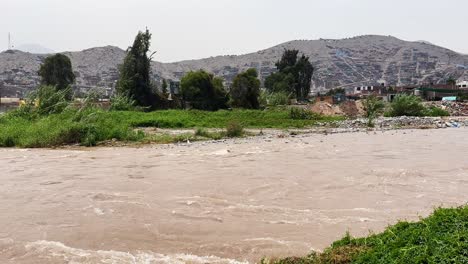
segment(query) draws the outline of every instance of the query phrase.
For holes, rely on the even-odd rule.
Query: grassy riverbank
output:
[[[307,119],[296,119],[292,118],[288,109],[256,110],[239,110],[211,112],[178,110],[157,111],[148,113],[135,111],[107,111],[95,108],[81,109],[68,109],[58,114],[42,115],[35,115],[23,114],[19,111],[13,111],[0,117],[0,147],[51,147],[69,144],[79,144],[87,146],[93,146],[100,142],[110,140],[138,142],[170,143],[180,141],[182,136],[187,139],[187,135],[176,136],[162,135],[157,136],[147,135],[136,128],[148,127],[176,129],[187,128],[226,128],[230,123],[235,122],[246,128],[301,128],[311,126],[318,121],[325,122],[339,120],[343,118],[317,116]],[[208,137],[218,138],[223,135],[211,135],[204,133],[206,135],[198,135],[199,140]],[[197,139],[195,135],[189,135],[193,141]]]
[[[268,261],[264,259],[263,263],[276,264],[343,264],[354,263],[358,264],[397,263],[468,263],[468,206],[451,209],[439,209],[431,216],[414,223],[402,222],[388,228],[383,233],[373,235],[363,238],[353,238],[348,235],[341,240],[336,242],[321,254],[314,253],[306,257],[298,258],[290,258]]]

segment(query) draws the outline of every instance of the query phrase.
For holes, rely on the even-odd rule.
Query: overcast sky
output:
[[[242,54],[267,48],[294,39],[342,38],[366,34],[390,35],[406,40],[425,40],[464,53],[468,53],[468,0],[269,0],[60,0],[1,0],[0,29],[0,50],[6,50],[8,32],[12,33],[14,45],[29,44],[39,44],[56,51],[75,51],[98,46],[113,45],[125,48],[131,44],[138,30],[148,27],[153,34],[152,49],[158,51],[155,60],[166,62],[200,58],[219,55]]]

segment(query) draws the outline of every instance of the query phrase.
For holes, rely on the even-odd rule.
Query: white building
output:
[[[459,88],[464,89],[468,89],[468,81],[460,81],[458,82],[457,82],[456,86]]]

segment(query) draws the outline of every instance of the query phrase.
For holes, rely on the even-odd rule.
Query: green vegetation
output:
[[[422,100],[420,97],[412,95],[400,94],[394,100],[390,105],[390,110],[384,114],[391,117],[400,116],[430,116],[434,117],[443,116],[449,116],[448,112],[440,108],[435,107],[431,107],[427,108],[423,105]]]
[[[203,70],[194,72],[190,72],[181,79],[181,84],[180,86],[183,98],[192,108],[202,110],[215,111],[221,109],[227,108],[228,97],[223,86],[223,80]]]
[[[392,116],[423,116],[425,108],[422,102],[422,98],[412,95],[401,94],[396,96],[394,100],[390,105],[391,108],[387,115]]]
[[[307,56],[303,55],[298,58],[299,52],[298,50],[285,50],[281,60],[276,63],[276,65],[278,72],[273,74],[266,78],[265,82],[265,86],[269,92],[282,92],[294,94],[296,99],[303,100],[308,98],[310,92],[312,76],[314,71],[314,69]]]
[[[92,107],[81,108],[69,105],[60,113],[54,113],[47,115],[41,115],[35,110],[27,111],[22,107],[0,117],[0,147],[52,147],[67,144],[79,144],[87,146],[92,146],[104,141],[111,140],[141,142],[158,142],[157,140],[137,129],[146,127],[165,128],[215,128],[226,129],[231,121],[239,120],[241,126],[248,128],[301,128],[313,125],[316,121],[334,121],[342,118],[318,116],[316,120],[295,120],[291,118],[288,110],[275,109],[266,111],[254,110],[236,110],[230,111],[224,110],[213,112],[194,110],[169,110],[149,112],[127,111],[107,111]],[[212,134],[206,138],[218,138],[223,134]],[[163,141],[167,141],[166,137]]]
[[[263,91],[260,95],[260,103],[264,106],[284,106],[289,104],[289,95],[285,92],[272,92],[272,93],[265,91]]]
[[[374,127],[374,120],[378,115],[382,113],[385,107],[385,105],[383,101],[379,100],[376,96],[373,95],[366,98],[363,103],[364,109],[366,113],[366,116],[368,120],[368,126],[370,127]]]
[[[132,47],[129,48],[123,64],[120,68],[120,77],[117,83],[117,95],[122,97],[123,96],[127,97],[131,100],[134,100],[137,105],[154,109],[159,107],[161,107],[161,98],[153,91],[150,77],[151,61],[152,56],[148,56],[150,45],[151,35],[147,29],[145,32],[139,32],[136,37]]]
[[[468,206],[458,208],[448,209],[438,209],[429,217],[414,223],[402,222],[388,228],[382,234],[376,234],[363,238],[353,238],[348,234],[341,240],[334,243],[321,254],[314,253],[302,258],[290,258],[268,261],[263,259],[262,263],[279,264],[359,264],[402,263],[406,264],[421,263],[435,264],[444,263],[468,263]]]
[[[446,80],[446,84],[448,85],[455,86],[457,81],[456,80],[456,79],[451,76]]]
[[[231,121],[227,124],[226,135],[231,138],[238,137],[242,137],[244,134],[244,129],[242,125],[237,121]]]
[[[294,120],[312,120],[320,118],[320,115],[311,111],[307,109],[295,107],[291,107],[290,110],[290,118]]]
[[[41,64],[40,68],[38,73],[41,78],[41,85],[46,86],[50,86],[55,87],[55,91],[67,91],[66,97],[67,101],[71,99],[73,94],[71,87],[75,80],[75,76],[72,69],[72,65],[70,59],[66,56],[62,54],[55,54],[57,55],[50,56],[46,58],[43,64]]]
[[[230,104],[232,107],[236,107],[248,109],[258,109],[260,106],[259,102],[260,90],[260,86],[261,82],[258,78],[258,74],[256,69],[250,69],[245,72],[239,74],[234,78],[233,83],[231,87],[230,94],[231,99]]]
[[[129,97],[120,95],[116,95],[111,98],[111,105],[110,110],[113,111],[131,111],[136,109],[135,104],[136,106],[136,104],[135,100],[130,99]]]
[[[425,109],[423,113],[425,117],[426,116],[435,117],[439,117],[450,116],[450,114],[449,112],[438,107],[432,106],[430,107]]]

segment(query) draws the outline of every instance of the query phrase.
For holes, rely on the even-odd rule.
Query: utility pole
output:
[[[9,31],[8,36],[8,49],[6,50],[11,50],[11,35]]]

